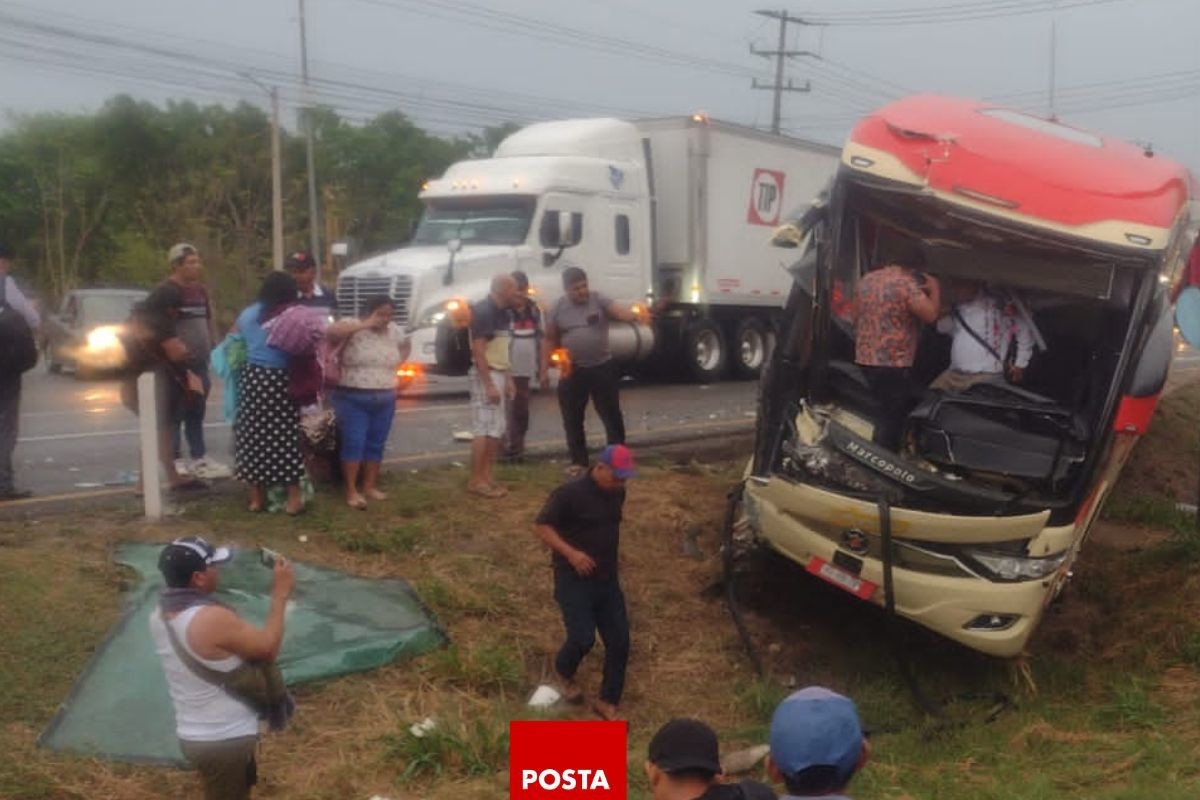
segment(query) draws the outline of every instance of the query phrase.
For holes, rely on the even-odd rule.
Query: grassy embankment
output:
[[[761,742],[772,707],[791,686],[820,681],[854,695],[873,733],[874,760],[852,789],[860,800],[935,798],[1047,799],[1194,798],[1200,795],[1200,574],[1200,542],[1190,517],[1173,510],[1176,499],[1191,501],[1195,489],[1200,386],[1191,386],[1168,398],[1147,441],[1140,444],[1103,525],[1076,568],[1076,582],[1049,615],[1029,649],[1027,681],[1019,669],[976,656],[920,631],[903,631],[904,646],[921,687],[945,707],[940,719],[917,712],[889,649],[881,613],[811,580],[785,562],[769,559],[744,583],[748,623],[769,670],[766,680],[754,677],[719,595],[718,533],[725,493],[739,465],[652,464],[631,491],[623,540],[624,576],[635,640],[627,696],[633,798],[646,797],[640,767],[647,740],[659,723],[681,713],[705,718],[717,728],[727,749]],[[127,576],[110,562],[114,542],[196,533],[248,546],[264,544],[306,561],[369,576],[398,575],[411,580],[451,635],[452,646],[417,660],[299,690],[301,713],[292,729],[264,742],[259,798],[505,798],[506,722],[527,715],[523,700],[547,676],[560,633],[545,556],[531,537],[528,522],[558,474],[548,465],[507,470],[511,498],[487,505],[461,493],[462,471],[440,470],[391,477],[392,499],[363,514],[326,497],[302,519],[249,517],[233,496],[195,500],[163,529],[144,526],[131,509],[55,517],[25,527],[0,521],[0,798],[198,798],[193,778],[185,772],[96,762],[40,751],[32,743],[117,615]],[[439,721],[439,734],[416,740],[407,727],[429,715]],[[591,657],[582,678],[590,690],[598,684],[598,657]]]

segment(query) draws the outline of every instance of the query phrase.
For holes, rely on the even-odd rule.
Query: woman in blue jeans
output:
[[[327,335],[340,354],[340,377],[331,397],[341,433],[341,452],[347,504],[354,508],[365,509],[368,500],[384,500],[387,496],[376,487],[384,450],[395,412],[397,368],[407,355],[409,345],[401,329],[391,322],[393,310],[392,299],[384,294],[366,299],[359,319],[341,321],[330,326]]]

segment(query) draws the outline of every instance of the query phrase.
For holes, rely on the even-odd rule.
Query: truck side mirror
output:
[[[561,248],[571,247],[577,244],[578,242],[574,235],[575,231],[573,221],[573,216],[571,212],[561,211],[557,213],[558,219],[558,235],[556,244]]]

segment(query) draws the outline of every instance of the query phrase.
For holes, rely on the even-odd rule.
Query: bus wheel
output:
[[[768,331],[762,321],[756,318],[748,318],[741,321],[736,327],[733,343],[734,350],[732,364],[734,376],[740,379],[757,379],[770,354],[770,341]]]
[[[724,373],[728,358],[728,349],[726,340],[720,326],[710,319],[699,319],[692,323],[687,330],[684,343],[685,367],[690,378],[698,383],[710,383],[719,381]]]

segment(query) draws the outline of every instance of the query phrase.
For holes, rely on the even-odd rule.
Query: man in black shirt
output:
[[[552,551],[556,600],[563,616],[567,636],[556,657],[555,666],[568,702],[581,702],[584,694],[574,679],[580,663],[592,648],[597,630],[605,646],[602,686],[593,708],[603,719],[617,719],[629,650],[629,633],[625,602],[618,578],[618,548],[626,481],[636,475],[633,454],[625,445],[606,446],[589,472],[554,489],[535,521],[535,533]]]

